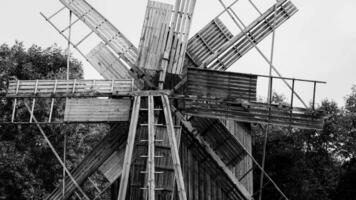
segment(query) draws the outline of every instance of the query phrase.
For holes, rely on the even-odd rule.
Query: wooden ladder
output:
[[[156,147],[165,140],[156,134],[158,127],[165,127],[169,142],[169,146],[173,163],[174,177],[177,187],[177,192],[180,200],[187,200],[186,195],[181,166],[179,158],[178,145],[168,97],[160,95],[158,96],[151,95],[149,96],[136,96],[134,102],[132,112],[131,121],[125,155],[123,170],[120,185],[118,200],[125,200],[130,176],[130,171],[138,126],[148,128],[138,134],[147,134],[147,138],[140,136],[139,142],[147,145],[147,154],[139,155],[139,159],[147,159],[145,170],[141,170],[140,174],[145,176],[143,187],[139,188],[142,190],[144,199],[152,200],[156,200],[156,191],[164,190],[164,188],[157,187],[156,178],[161,175],[163,176],[165,172],[157,169],[156,164],[156,159],[164,159],[163,155],[157,155]],[[158,116],[163,112],[165,124],[158,124]],[[137,176],[137,170],[135,176]]]

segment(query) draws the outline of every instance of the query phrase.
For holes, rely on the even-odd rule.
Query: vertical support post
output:
[[[13,107],[12,116],[11,122],[14,123],[16,111],[17,102],[17,98],[15,98]],[[18,93],[20,84],[20,80],[17,80],[16,93],[17,95]]]
[[[317,83],[315,80],[314,82],[313,97],[312,108],[314,112],[315,110],[315,105],[316,93],[316,89]]]
[[[52,119],[54,104],[55,99],[53,98],[52,98],[50,110],[49,118],[48,122],[51,123]],[[55,95],[57,87],[58,81],[56,78],[53,91],[53,95]]]
[[[124,160],[122,174],[120,182],[120,186],[119,191],[118,200],[125,200],[126,198],[127,189],[128,185],[130,170],[134,145],[135,140],[136,136],[137,126],[139,113],[141,101],[141,96],[136,96],[134,102],[131,117],[131,119],[129,131]]]
[[[175,177],[177,184],[178,195],[180,200],[187,200],[182,171],[179,157],[178,146],[175,134],[174,126],[172,116],[171,109],[169,101],[168,96],[164,95],[165,96],[161,96],[163,105],[164,112],[167,129],[168,136],[170,145],[173,164],[175,175]]]
[[[36,98],[33,98],[31,110],[30,123],[34,122],[33,121],[34,111],[36,100]],[[36,82],[34,94],[36,95],[37,94],[38,86],[38,82],[40,81],[36,80]]]
[[[155,143],[155,134],[154,121],[155,123],[154,116],[154,101],[153,96],[148,96],[148,158],[147,162],[148,176],[148,200],[155,200],[155,151],[155,147],[154,149]]]
[[[292,117],[293,111],[294,105],[293,107],[294,101],[294,93],[295,83],[295,79],[293,79],[292,82],[292,91],[291,95],[290,110],[290,125],[292,122]]]

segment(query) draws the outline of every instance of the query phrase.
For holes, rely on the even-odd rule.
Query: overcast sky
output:
[[[329,84],[318,87],[317,100],[328,98],[337,101],[340,105],[344,105],[344,96],[350,92],[351,85],[356,84],[356,0],[294,0],[293,2],[300,11],[280,27],[276,33],[275,65],[284,76],[325,81]],[[39,15],[40,10],[48,15],[62,7],[58,0],[0,0],[0,20],[1,24],[0,37],[0,43],[13,44],[15,40],[24,41],[26,48],[35,43],[45,48],[55,43],[62,47],[66,48],[66,41]],[[106,17],[136,45],[138,44],[146,4],[147,0],[87,0]],[[194,16],[191,35],[195,33],[212,19],[222,8],[217,0],[198,0]],[[252,50],[233,66],[229,71],[263,74],[268,74],[268,66],[255,50]],[[238,14],[246,20],[246,25],[252,19],[257,17],[257,13],[247,4],[248,0],[241,0],[235,8]],[[85,77],[89,79],[96,79],[101,78],[89,64],[84,61]],[[311,100],[312,86],[298,85],[298,90],[307,101]],[[89,32],[84,26],[79,25],[73,29],[74,39]],[[273,1],[269,0],[254,0],[261,10],[265,9],[272,5]],[[67,19],[67,11],[54,20],[63,27]],[[270,42],[269,37],[260,46],[265,52],[269,56]],[[93,41],[83,45],[83,51],[87,52],[98,43]],[[275,90],[286,92],[281,83],[277,83]],[[74,52],[74,56],[83,61],[84,59]],[[229,27],[234,30],[233,24],[226,23]],[[171,3],[174,0],[162,0]]]

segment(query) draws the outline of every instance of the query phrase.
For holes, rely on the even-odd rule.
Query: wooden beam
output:
[[[119,191],[118,200],[125,200],[126,198],[127,189],[128,185],[131,164],[133,155],[133,151],[135,140],[137,128],[138,119],[141,102],[141,97],[139,96],[135,98],[134,103],[132,111],[130,126],[128,138],[126,146],[125,156],[124,160],[124,164],[123,168],[122,175],[120,182],[120,187]]]
[[[174,126],[172,118],[171,107],[169,101],[168,96],[162,96],[162,100],[165,118],[167,129],[168,136],[171,149],[171,154],[173,162],[174,172],[175,170],[175,176],[177,184],[178,195],[180,200],[187,200],[182,171],[181,166],[178,149],[178,146],[175,133]]]

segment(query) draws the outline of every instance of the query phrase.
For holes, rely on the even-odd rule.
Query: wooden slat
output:
[[[131,104],[131,99],[67,99],[65,111],[64,116],[64,121],[69,122],[113,122],[128,121],[129,119]]]
[[[89,4],[83,0],[60,0],[60,2],[66,6],[70,10],[79,18],[92,30],[108,45],[124,60],[131,66],[135,66],[138,56],[137,50],[135,46],[114,26],[103,16]]]
[[[149,70],[160,70],[160,63],[166,46],[166,38],[167,38],[172,15],[173,5],[152,1],[148,1],[147,9],[146,11],[139,48],[139,55],[138,62],[137,66]]]
[[[22,98],[31,97],[86,97],[90,96],[97,97],[108,97],[114,94],[119,95],[131,94],[133,92],[137,90],[133,83],[133,79],[129,79],[125,80],[37,80],[28,80],[10,81],[8,90],[7,97],[24,97]]]
[[[277,3],[269,9],[253,22],[241,33],[233,37],[230,41],[225,44],[217,51],[207,59],[206,59],[202,65],[207,67],[211,69],[220,70],[225,70],[231,66],[235,62],[249,51],[253,46],[248,38],[244,33],[245,32],[250,36],[256,45],[269,35],[272,31],[272,23],[273,25],[273,29],[276,29],[297,12],[297,8],[288,0],[285,0]],[[276,20],[273,24],[275,14],[276,12]],[[275,11],[275,5],[277,8]]]
[[[200,69],[196,68],[189,68],[187,75],[187,82],[185,87],[186,95],[210,97],[228,99],[241,99],[255,102],[256,98],[257,76],[255,75],[227,72]]]
[[[128,123],[123,123],[118,125],[112,129],[108,135],[104,137],[104,138],[83,160],[75,169],[71,171],[73,176],[79,185],[83,184],[87,178],[93,174],[112,154],[115,150],[123,147],[126,141],[128,128]],[[67,175],[66,180],[66,189],[65,200],[72,196],[76,188]],[[50,195],[45,198],[51,200],[62,200],[62,185],[59,185]]]
[[[130,72],[126,65],[116,56],[112,53],[110,49],[102,42],[100,42],[95,48],[91,50],[87,56],[88,59],[90,63],[104,78],[105,79],[109,80],[122,79],[130,79],[134,78],[130,75]]]

